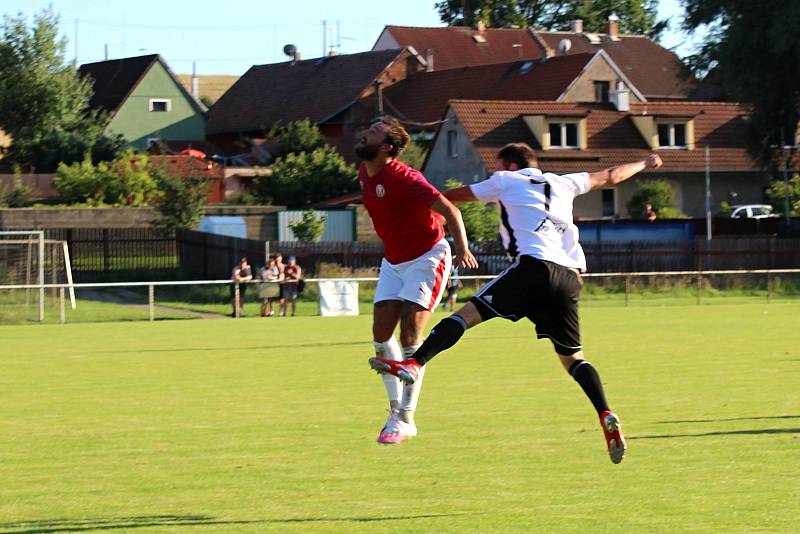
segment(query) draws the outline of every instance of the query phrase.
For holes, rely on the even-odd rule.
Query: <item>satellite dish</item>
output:
[[[297,47],[292,44],[288,44],[283,47],[283,53],[288,56],[290,57],[294,57],[297,53]]]
[[[560,40],[558,47],[560,52],[563,54],[567,53],[571,48],[572,44],[571,40],[566,38]]]

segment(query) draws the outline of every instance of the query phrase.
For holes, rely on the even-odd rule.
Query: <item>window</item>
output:
[[[664,148],[687,148],[686,123],[659,123],[657,127],[658,129],[658,133],[659,147]]]
[[[149,112],[167,112],[171,111],[171,99],[149,99]]]
[[[615,189],[601,189],[602,199],[602,217],[613,217],[615,214],[614,200],[615,194]]]
[[[447,132],[447,149],[448,157],[453,158],[458,158],[457,141],[457,132],[452,130]]]
[[[578,127],[577,123],[549,123],[550,143],[551,148],[578,148]]]
[[[594,81],[595,102],[609,102],[609,97],[610,81]]]

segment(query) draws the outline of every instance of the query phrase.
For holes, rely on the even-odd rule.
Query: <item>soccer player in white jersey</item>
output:
[[[573,221],[573,198],[594,189],[613,186],[648,168],[658,168],[663,164],[656,153],[643,160],[606,169],[600,172],[559,175],[540,172],[532,149],[524,143],[506,145],[498,152],[497,171],[485,181],[443,192],[447,198],[455,203],[469,201],[498,202],[501,209],[501,237],[513,264],[478,291],[472,299],[455,313],[439,322],[412,357],[399,362],[378,358],[369,359],[374,370],[396,376],[407,384],[415,381],[420,369],[438,353],[454,345],[467,329],[486,320],[498,317],[515,321],[525,317],[536,325],[537,338],[549,338],[563,366],[579,384],[597,411],[611,461],[616,464],[622,461],[626,448],[619,417],[609,409],[600,377],[592,364],[584,359],[581,345],[578,312],[578,302],[582,281],[580,275],[586,268],[584,255],[578,241],[578,230]]]

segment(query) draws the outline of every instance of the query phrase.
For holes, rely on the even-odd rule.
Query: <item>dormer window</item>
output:
[[[550,144],[550,148],[576,149],[579,148],[578,133],[578,124],[574,122],[549,122]]]
[[[672,122],[665,122],[657,124],[658,140],[659,148],[687,148],[687,127],[686,123]]]
[[[457,137],[457,133],[454,129],[447,132],[447,152],[449,158],[457,158],[458,156]]]

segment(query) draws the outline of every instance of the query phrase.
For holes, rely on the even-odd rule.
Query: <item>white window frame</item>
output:
[[[688,149],[689,138],[688,140],[689,129],[686,122],[665,122],[658,122],[656,126],[656,133],[658,137],[660,149]],[[681,125],[684,129],[684,137],[685,145],[677,145],[675,141],[675,125]],[[658,132],[659,127],[667,125],[669,127],[668,144],[665,145],[661,143],[661,137]]]
[[[149,101],[149,112],[162,112],[154,110],[154,103],[166,103],[166,108],[165,112],[171,112],[171,99],[167,98],[150,98]]]
[[[453,159],[458,157],[458,151],[457,142],[458,134],[456,130],[448,130],[447,135],[447,151],[448,157]]]
[[[556,145],[551,134],[550,138],[550,149],[580,149],[580,126],[579,122],[567,121],[550,121],[548,124],[548,133],[549,135],[551,125],[560,125],[561,145]],[[567,125],[571,125],[575,127],[575,135],[577,143],[576,145],[567,145]]]

